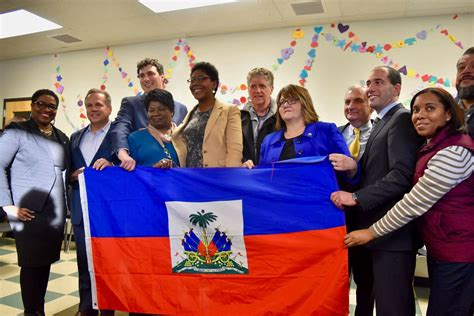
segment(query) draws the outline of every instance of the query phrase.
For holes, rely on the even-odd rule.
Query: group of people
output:
[[[123,99],[115,121],[111,123],[112,99],[106,91],[91,88],[84,99],[90,125],[72,134],[70,139],[53,125],[59,102],[54,92],[44,89],[36,91],[32,96],[30,121],[12,123],[0,134],[0,205],[8,215],[16,240],[22,297],[26,315],[44,315],[44,301],[51,264],[59,259],[67,205],[69,199],[76,243],[80,300],[78,315],[95,315],[99,313],[92,305],[91,282],[87,264],[84,227],[79,193],[78,176],[87,166],[99,170],[116,164],[131,172],[138,165],[159,168],[192,167],[253,167],[278,161],[311,156],[327,156],[334,168],[341,189],[330,196],[334,204],[346,212],[348,234],[343,242],[349,248],[349,264],[356,286],[356,315],[372,315],[375,302],[377,315],[415,315],[415,304],[412,286],[417,249],[426,244],[431,287],[428,315],[472,315],[474,304],[474,204],[473,150],[474,118],[474,47],[462,54],[457,66],[458,101],[442,88],[427,88],[414,95],[408,111],[398,100],[401,89],[401,75],[394,69],[383,65],[370,71],[365,87],[351,86],[344,97],[344,114],[349,123],[338,128],[334,123],[320,122],[308,90],[292,84],[283,87],[273,100],[273,73],[265,68],[255,68],[248,73],[247,80],[250,101],[240,110],[235,106],[223,103],[215,97],[219,84],[219,72],[211,63],[199,62],[193,66],[188,80],[189,88],[197,103],[190,111],[167,91],[163,67],[157,60],[148,58],[137,63],[137,73],[144,94]],[[100,315],[113,315],[115,311],[101,310]]]

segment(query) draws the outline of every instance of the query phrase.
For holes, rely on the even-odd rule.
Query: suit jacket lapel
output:
[[[205,129],[204,138],[204,142],[205,142],[215,124],[216,124],[217,120],[217,119],[222,111],[222,105],[217,99],[215,103]]]
[[[381,120],[373,127],[367,142],[364,153],[360,160],[361,161],[366,155],[370,150],[371,144],[372,146],[373,141],[378,134],[389,121],[395,112],[396,112],[402,107],[401,103],[400,103],[395,106],[388,112],[387,112]]]

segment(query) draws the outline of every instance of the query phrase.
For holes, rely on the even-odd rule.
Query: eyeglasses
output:
[[[41,101],[36,101],[32,103],[37,106],[40,110],[48,109],[52,111],[56,111],[58,109],[58,105],[54,104],[49,104],[45,102]]]
[[[293,105],[297,102],[300,101],[296,98],[291,98],[287,99],[282,99],[278,102],[278,106],[280,107],[285,105],[287,103],[289,105]]]
[[[206,76],[198,76],[200,77],[191,78],[186,81],[190,84],[197,82],[197,83],[201,83],[207,79],[210,79],[210,77]]]

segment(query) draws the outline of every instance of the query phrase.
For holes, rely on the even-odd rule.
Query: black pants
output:
[[[416,260],[416,255],[415,251],[399,252],[380,251],[356,247],[361,249],[350,257],[354,279],[357,286],[356,295],[356,299],[357,303],[355,315],[360,316],[373,316],[373,303],[375,299],[376,311],[377,316],[415,316],[415,299],[412,285]]]
[[[24,307],[24,312],[25,316],[30,315],[44,315],[44,309],[45,297],[51,266],[38,267],[21,267],[20,276],[21,293]]]
[[[441,316],[445,315],[454,316],[467,316],[474,315],[474,263],[469,263],[447,262],[437,260],[428,256],[428,269],[430,284],[430,295],[428,305],[427,315],[432,316]]]

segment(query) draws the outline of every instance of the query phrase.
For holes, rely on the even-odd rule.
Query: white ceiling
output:
[[[423,16],[469,13],[474,13],[474,0],[321,0],[326,13],[296,16],[291,6],[292,3],[310,2],[313,0],[258,0],[254,1],[244,0],[237,3],[156,14],[134,0],[0,0],[0,13],[20,9],[25,9],[63,26],[63,28],[55,30],[0,40],[0,60],[19,58],[101,47],[114,46],[133,43],[209,35],[214,34],[258,30],[273,28],[309,25],[336,22],[345,22]],[[50,37],[59,34],[68,34],[82,40],[82,42],[65,44]]]

